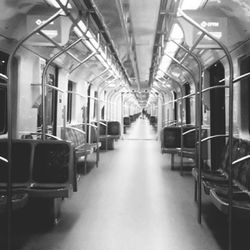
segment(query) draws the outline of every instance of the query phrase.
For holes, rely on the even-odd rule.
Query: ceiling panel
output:
[[[140,83],[143,88],[147,87],[148,83],[150,66],[151,66],[152,54],[154,41],[159,9],[160,0],[139,0],[133,1],[135,0],[130,0],[130,12],[132,21],[134,37],[135,38],[137,59],[139,72],[139,77]]]

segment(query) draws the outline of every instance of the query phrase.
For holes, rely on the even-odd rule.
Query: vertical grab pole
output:
[[[123,119],[124,115],[123,104],[124,96],[124,92],[121,92],[121,138],[124,139],[124,123]]]
[[[184,106],[183,103],[183,90],[181,84],[177,81],[170,75],[168,73],[164,73],[173,80],[175,81],[175,82],[178,86],[180,90],[181,98],[180,116],[181,120],[180,122],[181,124],[180,123],[181,129],[181,152],[180,150],[181,156],[181,170],[180,172],[182,177],[183,175],[183,135],[182,137],[183,131],[183,119],[182,115],[183,107]],[[177,100],[176,101],[177,103]],[[177,118],[178,120],[178,117]]]
[[[197,140],[197,121],[199,121],[198,136],[198,145],[196,143],[196,148],[198,147],[198,150],[196,150],[195,158],[195,162],[196,162],[198,166],[199,176],[201,176],[202,157],[201,136],[202,131],[201,126],[201,120],[202,116],[201,112],[202,100],[202,92],[201,94],[202,86],[202,78],[203,80],[202,73],[202,65],[200,61],[197,56],[186,48],[180,44],[173,40],[170,40],[174,43],[179,47],[184,50],[187,54],[185,55],[190,55],[196,62],[198,66],[198,75],[199,77],[198,86],[194,82],[195,86],[195,94],[196,102],[195,100],[196,106],[195,110],[196,108],[195,128],[196,126],[195,135],[195,140]],[[201,210],[202,212],[201,205],[201,178],[200,181],[198,179],[199,195],[199,201],[198,218],[198,222],[201,223]],[[197,198],[197,180],[195,180],[195,202]],[[200,38],[203,38],[205,34],[203,32]],[[199,93],[199,99],[198,96],[198,91]],[[185,59],[185,56],[182,58]],[[182,62],[184,61],[183,59]]]
[[[201,103],[201,100],[197,94],[197,89],[196,91],[196,106],[197,110],[196,125],[198,124],[198,138],[200,137],[201,133],[201,111],[199,103]],[[188,72],[192,79],[195,85],[196,83],[195,78],[190,70],[175,58],[169,55],[166,55],[174,61],[181,67]],[[198,222],[201,223],[201,177],[200,179],[198,175],[198,183],[199,189],[198,187],[199,197],[199,202],[198,218]],[[200,173],[201,171],[201,166],[200,162],[201,156],[201,148],[198,144],[198,151],[197,149],[198,159],[198,167]],[[198,85],[198,92],[199,90],[199,89],[201,82],[199,82]],[[196,134],[197,136],[197,131]]]
[[[166,73],[165,73],[166,75],[176,82],[180,90],[181,94],[181,176],[183,176],[183,134],[182,136],[183,132],[183,119],[182,115],[183,107],[184,106],[183,103],[183,96],[184,96],[182,87],[180,83],[173,78],[170,74]],[[185,67],[184,69],[190,73],[191,77],[192,75],[190,71]],[[177,61],[176,61],[179,66],[184,67],[183,65],[182,65]],[[173,58],[167,54],[165,55],[169,56],[172,60]],[[193,79],[194,81],[194,79],[192,76]]]
[[[108,83],[106,84],[106,82],[109,78],[113,76],[113,74],[110,74],[107,78],[103,80],[103,82],[98,85],[97,89],[98,97],[99,98],[99,97],[104,89],[104,87],[102,90],[103,85],[109,85],[110,84],[116,80],[116,78],[115,78]],[[106,122],[105,133],[105,151],[107,151],[108,147],[108,122]],[[100,115],[98,115],[99,119],[99,131],[97,135],[100,139]],[[104,101],[104,106],[105,104],[105,99]],[[99,100],[98,98],[98,102],[99,102]],[[98,113],[99,114],[100,110]],[[98,109],[100,109],[99,107]]]
[[[95,100],[96,102],[96,114],[97,118],[96,116],[97,120],[97,129],[96,133],[97,137],[96,139],[97,143],[96,160],[96,167],[98,167],[100,155],[98,154],[100,154],[99,149],[99,144],[100,138],[99,140],[100,132],[100,119],[99,114],[100,116],[99,111],[99,93],[97,90],[97,95]]]
[[[45,140],[46,129],[46,108],[45,106],[46,102],[45,98],[46,84],[47,78],[46,80],[47,72],[47,71],[52,62],[61,55],[65,53],[71,48],[73,47],[83,39],[81,37],[74,42],[60,51],[52,57],[50,58],[45,67],[42,74],[42,115],[43,119],[42,134],[42,140]]]
[[[7,219],[8,223],[7,228],[7,250],[11,250],[11,235],[12,229],[11,225],[12,219],[12,182],[11,178],[12,170],[12,142],[13,138],[12,127],[12,78],[13,73],[12,68],[14,60],[14,57],[16,53],[23,43],[29,39],[32,36],[38,32],[61,15],[63,11],[59,10],[53,15],[43,23],[28,34],[20,40],[18,42],[13,50],[10,55],[7,66],[7,74],[8,78],[7,91],[7,100],[8,118],[7,116],[8,124],[8,169],[7,192]]]
[[[66,105],[64,105],[63,108],[63,134],[61,136],[64,141],[66,138],[66,120],[67,122],[66,115]]]
[[[88,97],[86,97],[86,102],[84,110],[84,115],[85,119],[84,122],[85,138],[85,145],[87,145],[88,141],[87,142],[88,138],[88,130],[87,126],[88,122],[88,112],[87,108],[88,104]],[[86,175],[87,172],[87,152],[86,150],[84,161],[84,169]],[[87,90],[89,86],[90,85],[87,85]]]
[[[193,20],[185,13],[180,9],[179,9],[177,13],[189,23],[204,33],[215,42],[219,45],[219,46],[224,52],[228,61],[229,69],[229,188],[228,192],[229,202],[229,208],[228,212],[229,216],[228,233],[228,244],[229,250],[232,250],[232,197],[232,150],[233,128],[233,64],[231,56],[229,51],[225,45],[203,28],[197,23]],[[198,177],[201,178],[201,176]]]

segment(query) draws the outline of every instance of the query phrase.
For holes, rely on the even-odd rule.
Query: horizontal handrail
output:
[[[201,142],[202,143],[207,141],[210,140],[218,138],[229,137],[229,135],[227,134],[219,134],[217,135],[213,135],[202,139]]]
[[[58,140],[62,141],[62,139],[54,135],[48,134],[46,132],[45,136]],[[28,134],[32,135],[43,135],[43,133],[37,132],[32,132]]]
[[[235,83],[246,78],[250,77],[250,72],[246,73],[237,77],[234,79],[233,78],[233,83]],[[218,82],[224,82],[225,81],[225,77],[224,79],[222,79]]]
[[[5,157],[0,156],[0,160],[4,162],[8,163],[8,159],[4,158]]]
[[[246,155],[246,156],[240,158],[232,162],[232,166],[233,165],[240,163],[249,159],[250,159],[250,155]]]
[[[71,126],[66,126],[66,128],[70,128],[71,129],[79,132],[85,135],[86,133],[86,132],[78,128]]]
[[[7,81],[8,79],[9,78],[5,75],[1,73],[0,74],[0,79],[5,80]]]
[[[6,89],[7,85],[6,83],[0,83],[1,88],[2,87],[5,87]]]
[[[107,123],[99,122],[99,124],[103,125],[103,126],[107,127]]]
[[[79,123],[76,125],[86,125],[94,128],[97,129],[97,126],[95,124],[91,123]]]
[[[53,89],[60,92],[65,93],[66,91],[62,89],[55,86],[49,84],[45,84],[46,87]],[[40,83],[31,83],[32,86],[42,86],[42,84]]]
[[[199,128],[195,128],[191,129],[181,134],[184,135],[188,134],[197,130]]]
[[[228,88],[230,87],[227,85],[217,85],[215,86],[209,87],[202,90],[202,94],[203,93],[214,89],[225,88],[223,89]]]

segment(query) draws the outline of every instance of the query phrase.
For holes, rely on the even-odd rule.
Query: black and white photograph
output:
[[[250,0],[0,0],[0,250],[250,250],[250,32]]]

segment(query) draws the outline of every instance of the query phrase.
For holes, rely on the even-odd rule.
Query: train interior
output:
[[[68,249],[81,250],[146,249],[193,250],[245,250],[250,248],[249,232],[250,226],[250,20],[250,0],[36,0],[1,0],[0,6],[0,247],[4,250],[64,250]]]

